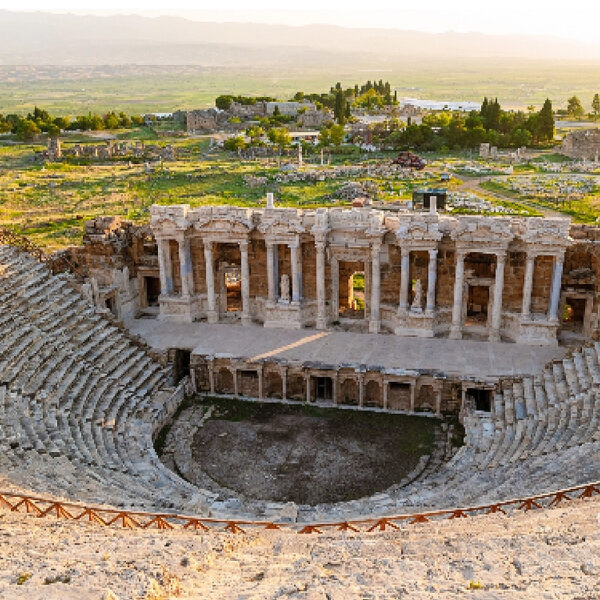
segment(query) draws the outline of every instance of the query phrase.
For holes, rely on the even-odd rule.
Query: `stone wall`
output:
[[[600,154],[600,129],[589,129],[587,130],[580,130],[571,132],[565,136],[561,145],[561,153],[572,158],[584,159],[598,161]]]

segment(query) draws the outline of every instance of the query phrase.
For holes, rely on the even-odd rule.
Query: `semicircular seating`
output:
[[[153,449],[153,434],[180,400],[173,387],[169,370],[94,308],[71,284],[69,275],[51,276],[46,266],[15,247],[0,245],[0,487],[29,490],[85,502],[140,509],[186,511],[205,515],[233,508],[237,514],[264,515],[268,503],[238,501],[228,504],[217,493],[195,487],[164,466]],[[594,342],[572,351],[565,359],[553,361],[535,376],[502,380],[497,389],[491,414],[473,413],[466,416],[467,443],[445,464],[434,461],[414,482],[371,498],[318,507],[299,507],[299,519],[342,517],[469,505],[531,495],[600,479],[600,343]]]

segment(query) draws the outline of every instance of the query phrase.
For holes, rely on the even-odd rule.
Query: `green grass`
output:
[[[222,94],[273,95],[287,100],[297,91],[317,92],[326,91],[338,80],[345,86],[373,77],[388,79],[400,96],[450,100],[481,101],[484,96],[498,97],[503,106],[526,108],[530,103],[539,107],[548,96],[556,107],[565,107],[568,96],[577,95],[587,108],[598,87],[598,64],[592,61],[499,60],[474,58],[460,61],[430,60],[396,60],[382,56],[381,66],[366,74],[362,66],[323,64],[316,68],[302,65],[297,68],[274,67],[267,69],[226,67],[212,68],[190,65],[149,66],[145,65],[95,66],[41,66],[22,68],[8,66],[0,67],[0,113],[29,112],[36,104],[54,113],[84,114],[90,111],[124,110],[129,114],[199,108],[213,105],[215,97]]]
[[[151,204],[227,205],[262,207],[268,191],[274,191],[279,206],[308,208],[349,206],[349,202],[337,201],[337,189],[344,184],[344,179],[334,179],[321,182],[278,182],[274,179],[281,173],[274,161],[240,161],[235,154],[212,150],[208,152],[209,142],[208,138],[160,138],[159,145],[170,143],[176,147],[177,159],[148,173],[142,160],[130,161],[126,158],[96,162],[89,159],[68,159],[64,162],[44,164],[33,162],[34,153],[43,149],[41,144],[0,144],[0,225],[9,226],[31,237],[35,242],[49,250],[80,243],[85,221],[100,215],[121,215],[137,223],[148,222]],[[598,211],[598,197],[595,192],[568,206],[555,206],[525,198],[496,182],[483,182],[482,187],[505,197],[483,196],[492,202],[509,208],[513,214],[538,215],[543,208],[561,211],[581,222],[595,222]],[[381,177],[355,177],[357,181],[370,181],[378,186],[377,199],[386,203],[410,199],[414,189],[438,185],[441,165],[434,162],[435,174],[420,173],[417,179],[401,179]],[[243,178],[248,175],[267,177],[267,183],[258,187],[249,187]],[[362,164],[363,156],[334,155],[339,163]],[[369,156],[365,162],[389,161],[394,153],[379,153],[379,160]],[[456,189],[462,181],[454,177],[445,187]],[[127,133],[139,132],[144,136],[151,132],[150,128],[140,128]],[[310,161],[318,162],[318,151],[305,157]],[[443,160],[447,163],[460,158],[446,155]],[[69,136],[66,146],[73,142]]]

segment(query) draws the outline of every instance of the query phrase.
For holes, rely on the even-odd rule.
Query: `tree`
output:
[[[33,120],[29,119],[21,119],[16,126],[15,131],[18,139],[22,141],[27,141],[32,139],[42,131],[38,126]]]
[[[271,142],[272,143],[280,148],[283,148],[287,146],[291,143],[291,138],[288,130],[283,127],[278,128],[272,128],[268,133],[268,137]]]
[[[242,136],[235,136],[226,140],[223,145],[224,149],[231,151],[237,151],[241,149],[245,148],[245,142]]]
[[[581,103],[581,102],[577,96],[572,96],[574,97],[568,98],[567,113],[571,118],[579,118],[585,115],[585,111]]]
[[[257,144],[261,138],[265,133],[263,128],[257,125],[253,125],[246,130],[246,134],[251,140],[251,144]]]
[[[331,130],[329,127],[323,126],[320,131],[319,138],[319,142],[322,146],[327,147],[331,144]]]
[[[6,120],[4,116],[0,114],[0,133],[7,133],[11,131],[13,127],[11,123],[7,120]]]
[[[222,96],[218,96],[215,100],[215,103],[216,107],[222,110],[228,110],[230,107],[233,100],[232,96],[226,95],[220,95]]]
[[[105,128],[110,130],[118,128],[120,124],[120,120],[117,114],[112,111],[104,116],[104,124]]]
[[[342,92],[341,88],[335,92],[334,117],[339,124],[344,124],[345,120],[345,104],[343,92]]]
[[[594,116],[597,119],[600,114],[600,96],[597,92],[593,97],[592,104],[592,108]]]
[[[330,137],[331,141],[335,146],[339,146],[343,142],[345,135],[345,129],[343,125],[337,124],[338,125],[333,125],[329,128],[330,132]]]
[[[540,140],[545,141],[551,140],[554,138],[555,126],[553,110],[551,101],[547,98],[545,101],[543,106],[537,116],[536,128],[532,131],[530,128],[531,133],[536,135]]]
[[[52,123],[52,124],[48,125],[47,130],[48,137],[53,138],[58,138],[60,134],[60,128],[56,125]]]

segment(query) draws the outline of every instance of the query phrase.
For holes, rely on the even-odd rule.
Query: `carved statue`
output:
[[[282,274],[280,282],[280,301],[288,303],[290,302],[290,280],[288,274]]]
[[[421,280],[417,279],[413,285],[413,299],[411,307],[411,310],[416,311],[422,311],[422,287]]]

